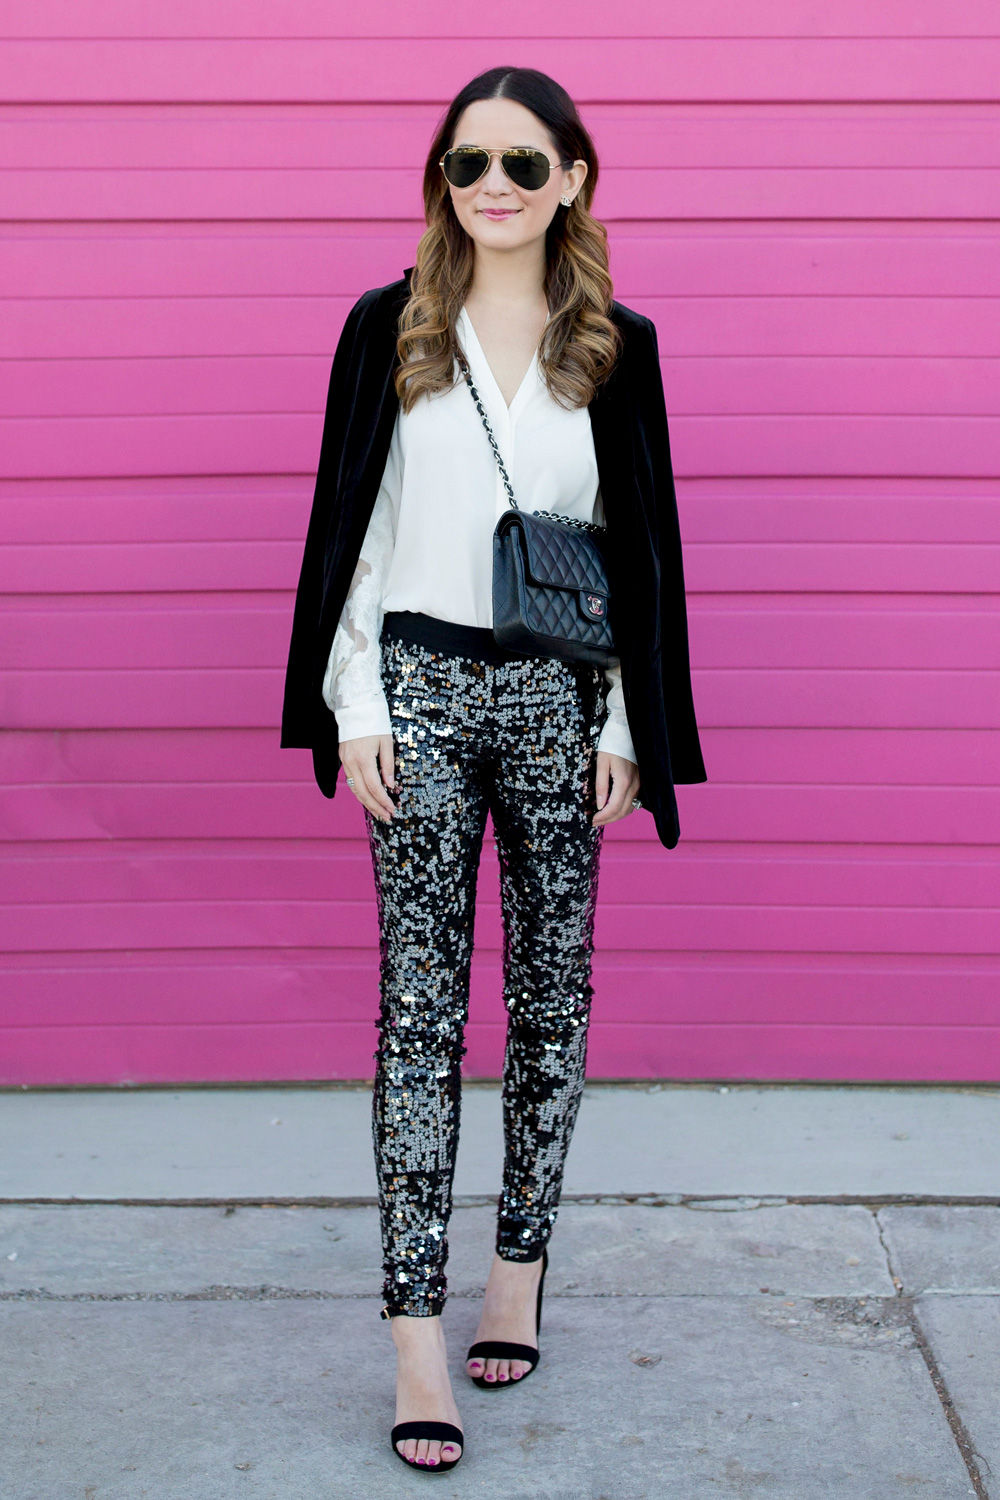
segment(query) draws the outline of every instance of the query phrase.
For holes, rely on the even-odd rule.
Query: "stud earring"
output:
[[[571,205],[571,199],[567,195],[563,195],[560,200],[562,205],[568,207]]]

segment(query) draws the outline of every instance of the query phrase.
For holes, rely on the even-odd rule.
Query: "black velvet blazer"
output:
[[[652,321],[615,301],[610,315],[625,336],[621,358],[589,407],[607,529],[611,595],[626,714],[637,756],[643,805],[652,812],[660,842],[672,849],[680,836],[673,784],[706,781],[692,699],[680,535],[655,327]],[[285,686],[281,746],[311,748],[317,783],[325,796],[333,798],[339,767],[337,724],[322,696],[322,684],[333,639],[384,472],[399,404],[392,379],[397,365],[396,321],[409,295],[411,267],[398,282],[366,292],[349,312],[333,361],[314,496],[295,605]]]

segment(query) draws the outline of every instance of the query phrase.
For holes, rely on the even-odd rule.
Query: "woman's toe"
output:
[[[487,1359],[485,1378],[491,1382],[497,1380],[497,1372],[499,1361],[494,1358]]]
[[[499,1382],[503,1383],[508,1381],[510,1377],[510,1362],[505,1359],[499,1361],[498,1366],[497,1377]]]

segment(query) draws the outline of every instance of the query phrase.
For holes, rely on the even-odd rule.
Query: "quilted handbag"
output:
[[[493,541],[493,633],[499,644],[517,652],[604,667],[616,660],[610,617],[610,593],[605,548],[606,528],[546,511],[533,513],[520,511],[485,411],[464,358],[459,356],[461,367],[481,417],[501,473],[511,506],[497,521]]]

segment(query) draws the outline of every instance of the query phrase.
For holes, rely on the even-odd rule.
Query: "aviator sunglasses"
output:
[[[504,172],[516,187],[524,190],[535,191],[545,186],[552,170],[548,157],[541,151],[531,148],[511,148],[502,150],[468,146],[460,146],[447,151],[439,163],[448,182],[458,188],[470,187],[487,173],[493,155],[498,155]],[[559,161],[558,166],[572,165],[571,161]]]

